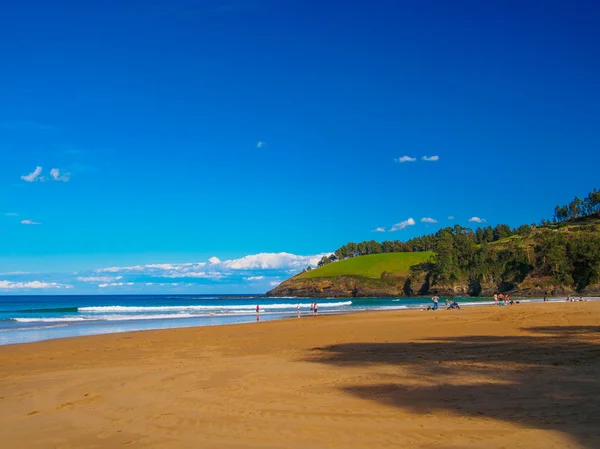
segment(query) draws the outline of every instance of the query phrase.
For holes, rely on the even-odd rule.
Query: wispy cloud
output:
[[[166,283],[168,279],[181,279],[183,283],[187,281],[196,284],[242,284],[249,281],[261,281],[266,282],[296,273],[309,266],[316,267],[323,256],[327,256],[332,253],[324,253],[305,256],[282,252],[280,253],[264,253],[249,255],[239,258],[222,261],[216,257],[211,257],[207,262],[164,263],[100,268],[89,274],[80,274],[80,281],[92,281],[97,278],[100,284],[109,284],[104,289],[117,281],[122,284],[132,280],[138,285]]]
[[[213,271],[205,272],[193,272],[189,271],[191,272],[171,273],[162,275],[161,277],[170,278],[181,278],[204,279],[211,279],[215,280],[220,279],[228,274],[217,272],[211,272]]]
[[[423,156],[422,159],[424,161],[429,161],[431,162],[440,160],[438,155],[433,155],[435,156]]]
[[[407,220],[397,223],[393,225],[389,232],[392,232],[402,230],[409,226],[415,225],[416,223],[414,219],[412,218],[407,219]]]
[[[70,180],[70,173],[66,172],[65,172],[61,174],[60,169],[56,168],[53,168],[49,171],[51,176],[54,181],[67,182]]]
[[[40,225],[41,223],[33,221],[29,219],[26,219],[21,221],[21,224],[26,225]]]
[[[322,257],[331,253],[326,253],[310,256],[303,256],[282,252],[280,253],[263,253],[245,256],[241,258],[223,262],[220,264],[225,268],[236,270],[261,269],[265,270],[272,269],[303,268],[309,265],[316,266]]]
[[[15,131],[52,131],[57,128],[53,126],[32,121],[20,120],[16,120],[14,121],[8,121],[2,122],[1,127],[8,130]]]
[[[42,167],[40,166],[36,166],[35,170],[27,175],[24,175],[19,178],[27,182],[34,182],[39,181],[44,179],[39,177],[42,172]]]
[[[132,282],[125,282],[127,283],[121,282],[115,282],[113,283],[107,283],[99,284],[98,287],[100,288],[117,287],[128,286],[132,286],[135,284]]]
[[[20,273],[0,274],[1,285],[0,290],[11,288],[68,288],[72,287],[82,292],[104,291],[115,289],[129,292],[146,291],[150,288],[189,287],[206,291],[242,288],[253,291],[268,287],[271,282],[280,282],[290,276],[298,273],[308,266],[316,267],[321,258],[332,253],[304,255],[281,252],[252,254],[241,257],[224,260],[214,257],[204,261],[175,263],[171,262],[142,264],[126,266],[118,266],[61,273],[50,272],[40,273]]]
[[[448,216],[448,220],[454,220],[455,217],[453,216]]]
[[[10,217],[15,217],[19,216],[19,214],[15,212],[7,212],[2,215]]]
[[[275,287],[281,284],[281,281],[272,281],[268,284],[270,284],[270,286]]]
[[[262,148],[265,144],[265,142],[263,141],[258,141],[256,146],[258,149]]]
[[[68,288],[72,288],[72,285],[65,284],[61,284],[56,282],[30,281],[26,282],[15,282],[4,280],[0,281],[0,289],[51,289]]]
[[[415,162],[416,160],[416,158],[408,156],[401,156],[403,157],[395,158],[394,161],[400,163],[411,162]]]
[[[375,228],[372,232],[386,232],[386,229],[383,227],[379,227]]]
[[[84,277],[86,276],[81,276],[76,278],[78,282],[101,283],[108,283],[116,281],[122,279],[122,276],[90,276]]]
[[[482,218],[475,216],[473,217],[472,217],[468,220],[469,222],[480,223],[485,223],[486,221],[486,219],[484,218]]]
[[[438,221],[430,217],[423,217],[421,220],[422,223],[434,224],[439,222]]]

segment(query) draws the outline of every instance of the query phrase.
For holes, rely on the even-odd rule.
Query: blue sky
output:
[[[0,20],[0,292],[50,292],[91,293],[172,292],[262,292],[303,264],[350,241],[405,239],[457,223],[468,225],[471,217],[515,226],[550,216],[554,206],[598,187],[600,152],[600,7],[596,2],[356,1],[67,1],[56,3],[26,0],[4,4]],[[112,271],[112,283],[103,268],[139,267],[137,274]],[[260,253],[257,263],[234,262]],[[159,273],[151,264],[176,264]],[[206,276],[167,278],[192,271]],[[84,282],[76,279],[104,276],[104,280]],[[422,218],[433,218],[438,223],[421,223]],[[215,256],[219,263],[202,265]]]

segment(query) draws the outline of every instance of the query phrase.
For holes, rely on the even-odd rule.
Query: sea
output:
[[[301,318],[310,316],[310,305],[316,299],[308,298],[274,298],[261,296],[211,295],[118,295],[81,296],[70,295],[66,296],[0,296],[0,345],[33,342],[59,338],[144,330],[246,323],[296,317],[299,305]],[[421,309],[433,304],[429,298],[348,298],[317,299],[319,315],[350,313],[371,310],[386,310]],[[493,305],[492,298],[455,298],[461,306]],[[444,298],[440,298],[440,307],[444,308]],[[255,313],[258,305],[259,313]]]

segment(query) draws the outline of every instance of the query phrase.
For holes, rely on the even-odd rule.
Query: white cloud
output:
[[[413,162],[417,159],[409,156],[403,156],[399,158],[395,158],[394,161],[400,163],[409,162]]]
[[[299,271],[309,265],[315,267],[323,256],[327,256],[332,253],[326,253],[303,256],[283,252],[279,253],[264,253],[245,256],[237,259],[222,261],[215,257],[211,257],[208,262],[180,263],[151,264],[120,267],[111,267],[95,269],[94,273],[100,274],[109,273],[128,275],[134,273],[139,276],[145,276],[155,278],[193,278],[218,280],[226,277],[245,276],[258,276],[262,274],[252,272],[265,270],[278,271],[284,271],[288,270]]]
[[[107,283],[99,284],[98,286],[99,288],[116,287],[128,286],[132,286],[135,284],[132,282],[125,282],[127,283],[121,282],[117,282],[115,283]]]
[[[281,281],[271,281],[269,284],[274,287],[280,285],[281,283]]]
[[[383,227],[378,227],[371,232],[386,232],[385,228]]]
[[[57,283],[57,282],[30,281],[26,282],[15,282],[4,280],[0,281],[0,289],[52,289],[69,288],[73,287],[70,285]]]
[[[262,280],[266,277],[262,276],[252,276],[244,278],[244,280],[249,281],[255,281]]]
[[[263,141],[258,141],[256,146],[258,149],[262,148],[265,144],[265,142]]]
[[[471,217],[468,221],[470,222],[481,223],[485,223],[486,221],[486,219],[474,216],[475,217]]]
[[[61,171],[57,168],[53,168],[50,170],[50,174],[54,181],[67,182],[70,180],[70,173],[66,172],[61,175]]]
[[[448,220],[454,220],[455,217],[453,216],[448,216]]]
[[[235,270],[249,270],[260,269],[264,270],[275,269],[303,268],[309,265],[316,266],[322,257],[332,253],[326,253],[309,256],[301,256],[282,252],[280,253],[262,253],[254,255],[250,255],[237,259],[226,261],[220,264],[223,268]]]
[[[430,217],[423,217],[420,221],[423,223],[427,223],[432,224],[438,223],[438,221]]]
[[[39,176],[40,175],[42,171],[42,167],[40,166],[36,166],[35,170],[29,174],[21,176],[20,179],[21,179],[27,182],[34,182],[43,180],[44,179]]]
[[[21,221],[21,224],[26,225],[40,225],[41,223],[33,221],[29,219],[26,219]]]
[[[437,155],[433,155],[435,156],[423,156],[422,159],[424,161],[437,161],[439,160],[439,156]]]
[[[407,219],[407,220],[397,223],[393,225],[389,232],[392,232],[402,230],[409,226],[415,225],[416,223],[414,219],[412,218]]]
[[[19,216],[19,214],[15,212],[9,212],[2,214],[5,216],[14,217]]]
[[[89,276],[87,277],[77,277],[76,279],[81,282],[90,282],[97,283],[95,282],[108,283],[113,282],[122,279],[122,276]]]
[[[180,272],[182,273],[176,272],[167,274],[159,275],[161,274],[156,274],[157,277],[174,278],[195,278],[216,279],[220,279],[226,275],[218,272],[195,272],[191,271],[189,272]]]

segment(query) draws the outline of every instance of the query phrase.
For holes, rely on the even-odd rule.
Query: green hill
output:
[[[394,248],[381,242],[381,248],[396,249],[408,244],[434,247],[437,251],[397,251],[355,256],[327,263],[316,269],[305,271],[284,282],[266,294],[273,296],[338,297],[380,297],[436,294],[446,296],[489,296],[499,292],[509,292],[515,296],[532,296],[577,294],[582,295],[600,295],[600,215],[594,214],[583,218],[566,220],[562,222],[520,228],[508,236],[489,242],[479,242],[477,234],[469,229],[458,226],[443,229],[434,235],[417,238],[411,243],[400,243]],[[356,251],[369,250],[373,242],[346,245]]]
[[[510,293],[520,296],[569,295],[600,295],[600,191],[596,188],[583,200],[576,197],[567,205],[555,207],[553,220],[544,220],[538,225],[525,224],[513,229],[506,224],[470,229],[457,224],[452,227],[443,228],[432,234],[417,237],[407,240],[349,242],[319,261],[317,269],[307,269],[268,292],[269,296],[342,297],[381,297],[437,294],[447,296],[489,296],[495,293]]]
[[[408,276],[410,271],[410,267],[416,265],[429,261],[434,253],[430,251],[425,252],[408,252],[394,253],[374,254],[362,256],[344,260],[321,267],[298,275],[296,279],[307,279],[322,278],[342,276],[359,276],[374,279],[380,279],[383,273],[387,273],[402,276]]]

